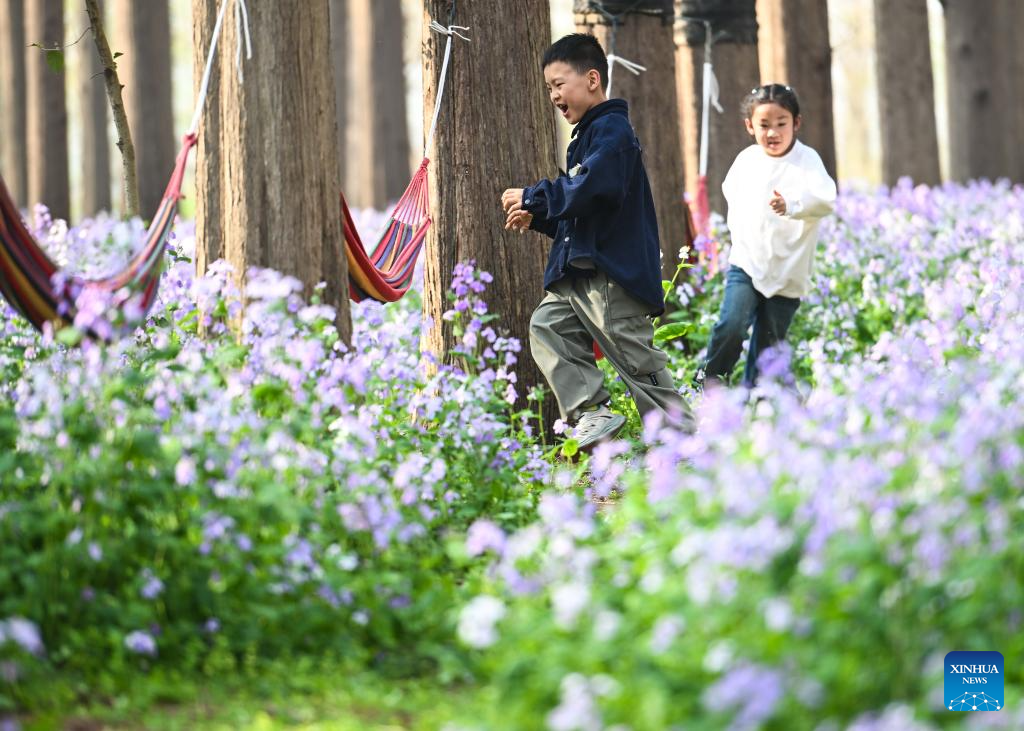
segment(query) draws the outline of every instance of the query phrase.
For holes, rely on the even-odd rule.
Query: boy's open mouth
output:
[[[568,105],[566,104],[556,104],[556,106],[564,116],[568,116]]]

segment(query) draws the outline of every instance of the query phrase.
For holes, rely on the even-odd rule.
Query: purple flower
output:
[[[185,486],[192,485],[195,481],[197,474],[196,463],[194,459],[190,457],[182,457],[177,463],[175,469],[175,481],[178,485]]]
[[[140,591],[141,596],[148,600],[153,600],[163,592],[164,586],[163,582],[153,574],[150,570],[146,569],[143,573],[144,583]]]
[[[131,653],[142,655],[155,656],[157,652],[157,647],[155,639],[148,631],[137,630],[128,634],[124,639],[125,646]]]
[[[489,550],[493,550],[499,556],[504,550],[506,538],[504,531],[491,521],[484,519],[478,519],[469,528],[466,540],[466,550],[469,556],[478,556]]]
[[[0,621],[0,646],[6,641],[10,641],[18,645],[26,652],[36,655],[42,655],[45,650],[38,628],[34,623],[21,617],[13,617],[5,621]]]

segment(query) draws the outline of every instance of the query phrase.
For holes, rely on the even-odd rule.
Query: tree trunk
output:
[[[20,205],[26,205],[28,197],[27,143],[26,124],[26,61],[25,20],[23,0],[0,0],[0,85],[0,172],[15,202]]]
[[[349,0],[330,0],[331,53],[334,81],[337,117],[337,129],[340,179],[344,186],[347,180],[347,161],[349,157],[346,144],[348,117],[348,89],[349,91],[347,53],[349,46],[348,26]]]
[[[684,171],[676,89],[675,50],[672,20],[672,8],[669,2],[662,11],[634,12],[624,16],[613,27],[604,16],[593,12],[576,14],[577,30],[595,34],[606,51],[647,67],[636,76],[620,66],[614,69],[612,95],[627,100],[630,106],[630,117],[645,152],[644,161],[649,175],[657,213],[662,254],[662,275],[666,280],[673,277],[680,262],[680,249],[691,244],[684,198]]]
[[[350,102],[346,124],[346,164],[345,197],[354,207],[370,207],[381,210],[401,196],[409,182],[409,143],[406,117],[405,84],[402,45],[402,17],[400,0],[349,0],[349,47],[347,55]]]
[[[994,179],[1012,174],[1014,135],[1013,103],[1009,99],[1009,67],[1006,44],[999,43],[1002,0],[945,0],[946,51],[947,59],[950,153],[950,175],[953,180],[963,182],[976,178]]]
[[[908,176],[919,184],[934,185],[940,183],[940,174],[934,100],[934,91],[929,39],[927,0],[874,0],[874,17],[882,155],[883,182],[893,186],[902,176]]]
[[[202,277],[208,272],[210,264],[224,256],[223,243],[224,238],[221,181],[223,166],[220,147],[221,125],[221,77],[223,73],[234,73],[233,63],[223,61],[227,56],[222,38],[215,56],[199,127],[196,149],[196,237],[195,260],[196,277]],[[211,37],[216,21],[218,6],[217,0],[208,0],[204,2],[192,2],[194,99],[198,97],[210,48]]]
[[[218,132],[219,156],[205,159],[207,190],[199,190],[196,213],[204,236],[197,240],[197,250],[209,247],[210,216],[221,218],[223,257],[233,266],[238,283],[243,285],[250,267],[269,267],[302,280],[308,297],[320,281],[328,283],[321,301],[336,308],[339,334],[347,342],[351,335],[348,299],[348,281],[340,212],[335,98],[330,57],[330,34],[328,0],[305,0],[301,3],[248,3],[248,11],[254,54],[244,65],[244,85],[238,77],[233,59],[240,40],[235,23],[225,23],[219,51],[220,80],[214,87],[220,102],[205,106],[205,124],[201,136]],[[196,24],[210,23],[219,1],[195,0],[192,13]],[[220,201],[210,199],[209,179],[218,178],[215,187]],[[197,260],[210,261],[209,252],[198,251]],[[196,52],[208,43],[201,39]]]
[[[818,152],[830,175],[836,178],[836,161],[831,72],[831,49],[829,32],[827,0],[757,0],[758,44],[762,83],[780,83],[794,86],[799,96],[803,120],[799,136],[801,140]],[[904,0],[890,0],[900,3]]]
[[[545,383],[529,352],[529,323],[531,314],[543,295],[543,274],[550,241],[538,234],[519,234],[505,231],[500,199],[503,189],[526,186],[556,174],[555,119],[553,109],[545,94],[539,63],[551,35],[548,0],[523,0],[516,13],[508,13],[505,0],[476,0],[460,3],[453,23],[470,28],[471,43],[455,38],[436,137],[428,155],[432,161],[429,185],[434,223],[424,248],[424,316],[436,324],[424,337],[424,345],[436,354],[446,355],[454,344],[453,335],[440,316],[447,308],[446,296],[456,262],[471,260],[495,277],[485,295],[491,311],[499,316],[498,324],[524,345],[517,369],[520,403],[530,388]],[[450,0],[425,1],[423,74],[425,94],[425,129],[429,131],[446,38],[428,29],[431,18],[448,25]],[[502,94],[486,94],[486,85],[502,78]],[[554,398],[547,398],[545,418],[549,424],[554,413]],[[508,74],[509,69],[521,69],[520,73]]]
[[[152,216],[158,208],[174,165],[176,148],[173,120],[170,50],[170,28],[168,0],[151,0],[143,3],[136,0],[113,0],[118,50],[125,55],[118,58],[118,69],[124,89],[123,93],[136,154],[141,215],[145,218]]]
[[[1024,30],[1024,4],[1018,0],[1001,0],[999,26],[1002,30],[999,36],[1000,52],[1005,58],[1003,81],[1010,117],[1009,125],[1011,130],[1016,131],[1024,129],[1024,96],[1021,92],[1020,81],[1024,76],[1024,48],[1019,40]],[[1017,139],[1009,138],[1007,142],[1010,166],[1008,174],[1014,183],[1024,183],[1024,147]]]
[[[108,107],[102,66],[95,44],[87,37],[74,47],[79,68],[78,93],[82,112],[81,129],[82,151],[82,193],[83,215],[90,216],[111,209],[111,185],[110,152],[108,132]]]
[[[710,114],[707,180],[710,208],[725,214],[725,202],[721,187],[724,177],[738,153],[752,142],[743,125],[740,106],[743,98],[760,79],[757,46],[757,27],[754,0],[677,0],[677,17],[675,27],[677,67],[677,84],[683,139],[684,161],[687,190],[696,191],[698,182],[703,78],[702,72],[705,54],[705,26],[701,19],[711,22],[713,39],[712,62],[720,87],[720,100],[725,112],[720,114],[712,108]]]
[[[38,48],[30,48],[26,63],[28,154],[28,200],[30,204],[43,203],[48,207],[53,217],[68,220],[70,213],[70,198],[68,172],[67,116],[64,72],[52,70],[47,63],[45,53]],[[42,44],[47,49],[63,48],[63,3],[59,0],[34,0],[27,5],[26,20],[26,42]]]

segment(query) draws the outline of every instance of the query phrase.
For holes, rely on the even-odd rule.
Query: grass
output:
[[[212,678],[178,678],[140,677],[119,692],[106,697],[96,697],[69,708],[56,708],[48,712],[20,719],[24,731],[234,731],[238,730],[273,731],[280,729],[311,731],[385,731],[439,729],[455,715],[455,710],[468,692],[426,679],[392,680],[364,671],[356,673],[343,669],[294,668],[280,665],[261,675],[248,677],[234,675]]]

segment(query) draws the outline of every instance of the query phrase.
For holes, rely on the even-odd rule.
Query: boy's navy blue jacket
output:
[[[627,101],[612,98],[597,105],[586,112],[573,131],[567,155],[567,166],[572,175],[561,174],[556,180],[544,180],[523,191],[523,208],[534,216],[530,227],[554,238],[543,283],[546,289],[559,280],[580,272],[569,268],[569,261],[582,257],[589,257],[597,268],[635,297],[652,306],[652,313],[660,313],[664,308],[658,230],[654,204],[640,146],[629,120]]]

